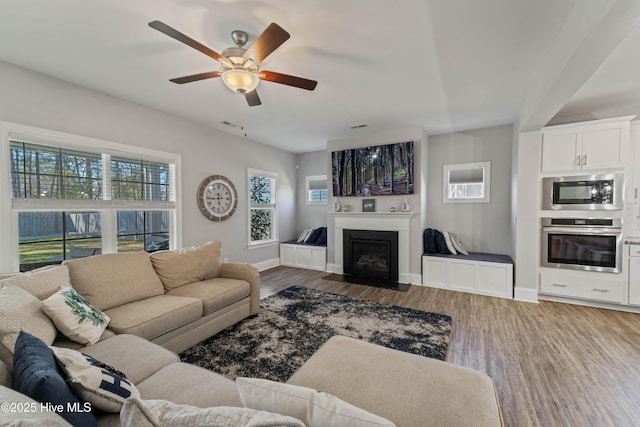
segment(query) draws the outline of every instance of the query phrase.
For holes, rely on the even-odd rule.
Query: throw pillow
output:
[[[305,239],[305,243],[311,244],[315,244],[322,233],[324,227],[319,227],[315,229],[314,229],[312,233],[311,232],[307,239]]]
[[[465,255],[469,255],[468,251],[465,249],[461,242],[457,237],[455,234],[450,233],[451,239],[454,246],[457,252],[462,254]]]
[[[96,408],[108,412],[116,413],[120,411],[125,400],[131,397],[140,397],[139,391],[122,373],[90,356],[72,349],[64,348],[50,347],[66,375],[68,382],[79,397],[89,402]]]
[[[302,243],[307,238],[309,234],[312,230],[311,228],[305,228],[299,236],[297,240],[297,243]]]
[[[220,276],[221,268],[220,258],[221,254],[221,241],[213,241],[198,246],[172,251],[160,251],[152,253],[150,257],[155,271],[160,278],[164,286],[167,291],[186,284],[213,278]]]
[[[54,294],[42,302],[44,311],[55,324],[58,329],[67,337],[72,340],[84,344],[94,344],[99,341],[102,334],[110,321],[109,317],[101,311],[93,306],[74,289],[70,287],[65,287]]]
[[[46,299],[64,286],[69,286],[70,280],[69,274],[67,266],[62,265],[44,266],[43,267],[24,273],[14,275],[0,281],[0,283],[8,283],[20,287],[33,295],[40,300]]]
[[[47,344],[53,343],[57,333],[55,326],[42,310],[42,302],[22,288],[3,283],[0,287],[0,360],[12,367],[15,344],[21,329],[41,339]]]
[[[13,366],[14,366],[14,386],[15,390],[31,398],[44,404],[74,426],[95,426],[97,422],[94,415],[90,411],[90,405],[80,401],[58,371],[52,351],[45,343],[36,337],[21,331],[16,342]]]
[[[326,227],[322,227],[322,231],[317,240],[316,239],[316,244],[319,245],[326,245],[327,243],[327,229]]]
[[[452,241],[451,235],[449,232],[443,231],[443,235],[445,239],[445,243],[447,248],[450,253],[455,255],[458,253],[457,252]]]
[[[423,233],[423,244],[425,253],[436,253],[438,252],[436,247],[434,230],[430,228],[426,228]]]
[[[328,393],[320,392],[310,388],[261,379],[238,377],[236,383],[240,396],[245,407],[277,413],[294,417],[300,420],[309,427],[337,426],[364,427],[381,426],[396,426],[392,422],[348,403]]]
[[[450,253],[447,247],[445,239],[443,233],[438,230],[434,230],[435,242],[437,253],[445,254],[449,254]]]
[[[309,232],[303,242],[304,243],[309,243],[309,241],[311,237],[316,230],[316,228],[311,228]]]
[[[217,407],[200,408],[183,404],[178,404],[164,400],[143,400],[136,398],[130,398],[124,404],[119,416],[123,427],[173,427],[186,426],[247,427],[305,427],[302,422],[294,418],[272,413],[243,408],[221,406]]]

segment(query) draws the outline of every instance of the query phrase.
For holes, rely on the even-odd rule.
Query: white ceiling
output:
[[[359,133],[416,125],[433,134],[519,122],[523,130],[543,127],[551,118],[558,123],[577,117],[601,118],[607,114],[626,115],[640,112],[640,57],[636,54],[640,41],[640,29],[632,31],[640,13],[639,0],[255,0],[0,0],[0,59],[36,71],[238,135],[241,129],[222,124],[225,120],[239,126],[244,121],[249,138],[296,153],[325,149],[326,141]],[[181,85],[170,83],[168,79],[222,68],[216,61],[148,27],[151,20],[162,21],[219,52],[233,45],[230,34],[235,28],[249,32],[251,43],[271,21],[280,24],[292,37],[264,61],[261,68],[318,80],[318,87],[312,92],[268,82],[259,83],[262,106],[246,107],[243,98],[227,89],[219,78]],[[368,125],[354,131],[351,126]]]

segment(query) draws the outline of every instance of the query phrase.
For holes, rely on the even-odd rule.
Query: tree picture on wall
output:
[[[333,196],[405,195],[414,193],[414,157],[413,142],[407,142],[337,151],[332,152]]]

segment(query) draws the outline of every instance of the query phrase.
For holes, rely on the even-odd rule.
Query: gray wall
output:
[[[325,150],[313,152],[297,154],[297,163],[298,167],[297,172],[296,208],[297,212],[296,230],[299,232],[306,228],[325,226],[327,225],[327,213],[329,210],[329,205],[310,205],[306,203],[306,176],[327,175],[329,184],[329,193],[331,190],[330,184],[331,176],[327,171],[326,156]]]
[[[296,182],[296,155],[242,138],[234,136],[173,116],[37,73],[0,61],[0,120],[119,143],[155,149],[182,155],[182,213],[183,247],[218,239],[223,242],[222,256],[234,261],[257,263],[277,259],[279,255],[278,245],[253,249],[247,249],[247,168],[267,170],[279,174],[278,195],[278,219],[279,235],[282,240],[292,239],[296,234],[295,196]],[[198,211],[195,198],[197,186],[203,178],[212,174],[223,174],[233,181],[239,193],[238,209],[230,219],[219,223],[207,220]],[[1,180],[9,179],[6,171],[2,171]]]
[[[428,144],[427,191],[427,226],[456,233],[468,250],[478,252],[499,253],[513,256],[513,248],[511,218],[512,149],[513,129],[511,125],[501,126],[440,135],[429,136]],[[469,163],[483,161],[491,161],[491,203],[442,203],[443,182],[443,166],[449,164]]]

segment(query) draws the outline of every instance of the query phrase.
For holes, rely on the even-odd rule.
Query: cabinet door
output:
[[[582,157],[581,162],[583,170],[624,167],[626,145],[623,140],[623,128],[618,124],[606,125],[584,129],[582,136]]]
[[[629,257],[629,304],[632,305],[640,306],[640,257]]]
[[[542,150],[542,172],[554,172],[580,170],[580,158],[578,150],[578,138],[579,134],[578,130],[568,130],[562,133],[546,133],[543,135]]]

